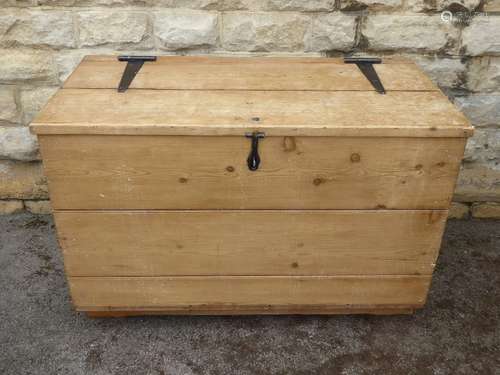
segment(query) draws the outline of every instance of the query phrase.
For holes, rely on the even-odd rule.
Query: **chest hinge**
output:
[[[118,88],[118,92],[124,92],[127,90],[144,63],[145,62],[152,62],[157,60],[157,56],[119,56],[117,60],[124,62],[128,62],[125,68],[120,82]]]
[[[385,89],[376,71],[373,66],[373,64],[379,64],[383,62],[380,58],[346,57],[344,59],[344,63],[350,64],[356,64],[359,69],[368,80],[378,93],[382,94],[386,93]]]

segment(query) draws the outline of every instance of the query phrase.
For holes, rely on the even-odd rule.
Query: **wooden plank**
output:
[[[369,91],[351,92],[347,94],[342,92],[296,91],[192,91],[166,90],[130,90],[122,94],[110,89],[65,89],[58,92],[30,126],[37,134],[119,134],[142,135],[234,135],[243,136],[246,132],[258,130],[265,132],[267,136],[281,135],[328,136],[440,137],[463,137],[472,134],[472,129],[467,119],[439,92],[390,92],[384,95]]]
[[[258,308],[265,305],[278,306],[286,306],[292,309],[299,309],[319,306],[344,308],[355,307],[362,308],[366,306],[381,308],[398,305],[420,307],[425,303],[426,297],[430,282],[430,276],[337,276],[333,277],[321,276],[294,276],[290,277],[268,276],[255,277],[245,276],[220,277],[215,276],[187,277],[69,277],[68,280],[74,305],[80,311],[133,309],[142,310],[154,309],[161,310],[170,308],[192,310],[209,308],[226,310],[242,306]]]
[[[213,57],[199,56],[163,56],[155,62],[145,63],[132,83],[131,88],[138,89],[214,90],[311,90],[334,91],[374,91],[373,87],[354,64],[344,64],[342,59],[319,58]],[[121,78],[126,62],[118,62],[115,56],[91,56],[84,59],[65,84],[64,88],[116,88]],[[395,61],[384,59],[384,63],[375,65],[376,70],[386,89],[390,91],[437,91],[438,89],[430,80],[414,63],[400,59]]]
[[[249,171],[246,162],[251,142],[244,137],[122,136],[64,136],[39,136],[46,176],[48,176],[52,206],[56,209],[384,209],[447,209],[453,192],[465,143],[464,138],[385,138],[291,137],[268,137],[261,141],[259,148],[262,161],[258,171]]]
[[[144,316],[159,315],[257,315],[277,315],[281,314],[306,315],[339,315],[352,314],[375,315],[409,315],[413,313],[415,308],[414,306],[407,307],[400,305],[394,308],[383,308],[371,307],[358,308],[354,307],[346,308],[342,308],[326,306],[294,308],[286,306],[274,306],[265,305],[256,307],[254,306],[249,307],[217,308],[219,309],[200,307],[194,308],[177,308],[158,310],[159,309],[139,310],[114,310],[94,311],[84,310],[90,318],[118,318]]]
[[[196,275],[367,275],[432,274],[435,264],[448,211],[416,211],[151,211],[147,212],[127,211],[55,211],[60,244],[63,250],[66,271],[69,276],[151,276]]]

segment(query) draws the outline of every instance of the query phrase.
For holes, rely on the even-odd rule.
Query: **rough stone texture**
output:
[[[14,123],[18,122],[19,118],[19,112],[15,97],[16,93],[15,87],[9,86],[0,86],[0,123]]]
[[[490,16],[477,16],[472,19],[469,26],[464,29],[462,33],[462,44],[465,49],[466,53],[473,55],[492,54],[500,54],[500,16],[488,15]]]
[[[59,72],[58,77],[60,82],[63,83],[70,75],[76,68],[83,58],[87,55],[92,54],[92,51],[88,51],[84,49],[80,50],[70,50],[60,51],[55,57],[55,63]]]
[[[500,12],[500,0],[486,0],[483,7],[483,10],[487,12]]]
[[[48,192],[46,179],[43,175],[42,166],[40,162],[18,162],[7,160],[0,160],[0,199],[48,199]]]
[[[213,9],[217,9],[219,4],[219,0],[152,0],[152,4],[160,6],[167,6],[173,8],[184,8],[199,9],[208,10]]]
[[[473,137],[468,140],[464,158],[464,163],[458,180],[454,198],[458,201],[472,202],[477,201],[500,201],[500,131],[494,128],[490,129],[477,128]]]
[[[401,0],[340,0],[339,5],[340,9],[344,11],[354,11],[370,9],[371,10],[392,10],[400,8],[404,2]]]
[[[24,205],[27,211],[33,214],[50,214],[52,211],[50,203],[50,201],[46,200],[33,201],[27,200],[25,202],[24,200]]]
[[[500,345],[500,275],[498,268],[500,260],[500,226],[497,221],[481,220],[455,220],[448,223],[425,308],[409,316],[288,316],[198,317],[188,316],[144,317],[121,319],[91,319],[72,310],[61,257],[51,216],[19,214],[0,217],[0,286],[0,310],[2,314],[0,374],[127,375],[149,374],[154,375],[236,374],[240,375],[273,374],[303,375],[307,374],[348,375],[496,375],[499,366],[498,349]]]
[[[500,125],[500,93],[496,94],[476,94],[455,98],[455,103],[462,112],[467,116],[474,126],[490,126]]]
[[[225,49],[232,51],[298,51],[303,50],[305,33],[310,23],[310,18],[304,15],[289,13],[234,13],[230,12],[225,14],[223,18],[222,44]]]
[[[470,64],[468,74],[468,86],[469,90],[477,92],[500,92],[500,57],[484,57],[474,61],[474,63]]]
[[[455,191],[454,200],[463,202],[500,201],[500,169],[488,166],[489,165],[473,164],[474,165],[464,164],[458,178],[457,186]]]
[[[4,10],[0,10],[0,43],[4,43],[3,42],[5,35],[16,22],[17,20],[16,13],[14,12],[8,12]]]
[[[428,51],[438,52],[439,51],[445,51],[452,52],[455,48],[456,42],[458,35],[458,29],[451,24],[443,22],[439,16],[390,14],[392,15],[379,14],[381,15],[369,15],[363,25],[362,32],[369,49],[386,51],[403,50]]]
[[[306,36],[306,50],[317,52],[337,50],[340,51],[348,51],[354,46],[355,40],[356,19],[357,18],[340,13],[332,13],[317,16],[313,18],[312,24]]]
[[[476,218],[483,218],[500,219],[500,203],[492,202],[487,202],[485,203],[478,203],[472,205],[472,216]]]
[[[0,159],[8,159],[26,161],[31,161],[39,158],[38,151],[38,146],[36,136],[32,135],[27,127],[0,127]]]
[[[47,102],[55,92],[59,89],[56,87],[35,87],[37,88],[22,89],[20,97],[21,105],[23,109],[24,116],[23,117],[23,122],[27,124],[32,121],[34,117]]]
[[[450,219],[466,219],[468,218],[470,214],[470,210],[468,205],[466,204],[456,202],[452,202],[452,203],[449,210],[448,217]]]
[[[10,214],[17,213],[23,211],[24,207],[23,205],[23,201],[19,200],[0,200],[0,215]]]
[[[97,11],[81,12],[78,17],[80,30],[79,41],[79,46],[94,46],[111,45],[115,46],[119,49],[133,45],[137,48],[141,47],[146,48],[152,47],[152,38],[150,38],[150,32],[149,17],[147,13],[143,12],[119,11],[105,12]]]
[[[457,58],[443,58],[423,56],[412,57],[418,65],[426,72],[437,85],[444,88],[461,88],[465,85],[464,76],[466,73],[466,64]]]
[[[158,41],[161,48],[168,50],[173,50],[208,47],[215,47],[218,37],[218,17],[216,13],[197,11],[182,11],[176,10],[174,11],[163,11],[155,13],[155,27],[154,34]]]
[[[45,51],[29,49],[4,49],[0,51],[0,83],[35,82],[42,82],[53,83],[57,82],[57,75],[52,53]]]
[[[433,11],[450,10],[456,12],[460,12],[473,11],[481,4],[481,0],[431,0],[433,1],[425,0],[411,0],[407,2],[407,6],[409,10],[417,12],[426,12]]]
[[[13,42],[27,46],[49,46],[57,48],[61,48],[66,47],[70,48],[75,46],[75,37],[73,17],[71,12],[65,11],[35,11],[33,12],[26,12],[18,13],[14,24],[10,25],[9,29],[2,39],[2,41],[9,42]],[[4,11],[0,12],[0,36],[2,33],[1,18],[12,13],[12,11]]]
[[[498,166],[500,162],[500,133],[497,129],[487,128],[476,128],[473,137],[468,139],[464,158],[465,162],[469,164],[475,162],[490,163],[492,167]]]
[[[326,11],[328,12],[333,10],[335,6],[335,0],[310,0],[306,1],[302,0],[268,0],[266,8],[272,10],[296,11],[313,12]]]
[[[36,5],[36,0],[0,0],[0,6],[5,7],[10,6],[23,7],[27,7]]]

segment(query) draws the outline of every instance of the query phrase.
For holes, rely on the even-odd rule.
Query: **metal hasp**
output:
[[[258,150],[259,139],[264,138],[265,134],[262,132],[252,132],[254,133],[249,133],[245,135],[246,137],[251,139],[251,150],[249,155],[247,159],[247,164],[250,171],[255,171],[258,169],[261,160],[259,155]]]
[[[384,87],[376,71],[373,66],[373,64],[379,64],[383,61],[379,58],[344,58],[344,63],[353,63],[357,65],[360,70],[364,75],[370,82],[377,92],[381,94],[385,94],[386,92]]]
[[[118,56],[118,60],[127,62],[125,69],[118,87],[118,92],[125,92],[129,87],[135,77],[141,68],[144,62],[150,62],[158,60],[156,56]]]

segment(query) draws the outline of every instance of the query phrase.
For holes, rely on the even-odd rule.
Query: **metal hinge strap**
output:
[[[119,56],[117,60],[127,62],[125,69],[118,87],[118,92],[124,92],[127,90],[144,63],[145,62],[154,61],[158,60],[156,56]]]
[[[379,64],[383,61],[379,58],[362,58],[350,57],[348,58],[344,58],[344,63],[353,63],[357,65],[357,66],[363,74],[369,81],[378,93],[382,94],[386,93],[385,89],[376,71],[373,66],[373,64]]]

